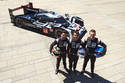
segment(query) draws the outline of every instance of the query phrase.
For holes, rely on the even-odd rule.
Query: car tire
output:
[[[20,18],[16,18],[15,21],[14,25],[19,27],[22,28],[23,26],[22,20]]]

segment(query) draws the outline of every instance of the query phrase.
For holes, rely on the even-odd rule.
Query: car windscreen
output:
[[[55,21],[57,23],[67,23],[67,21],[63,18],[56,18]]]

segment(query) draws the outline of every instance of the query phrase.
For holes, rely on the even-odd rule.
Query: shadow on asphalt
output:
[[[78,71],[75,73],[71,72],[73,73],[69,74],[61,70],[58,72],[60,73],[66,77],[63,81],[63,83],[78,83],[76,82],[81,83],[117,83],[115,82],[111,82],[100,76],[96,74],[95,73],[94,78],[88,77],[91,76],[91,73],[90,73],[86,71],[85,73],[89,75],[90,76],[80,74],[80,72]]]

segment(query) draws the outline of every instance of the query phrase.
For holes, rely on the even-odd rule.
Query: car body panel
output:
[[[58,34],[65,31],[69,34],[70,40],[72,35],[72,34],[74,31],[78,31],[80,35],[80,39],[84,36],[87,31],[86,30],[84,26],[84,21],[79,17],[66,15],[64,16],[58,14],[52,11],[49,11],[37,8],[33,8],[32,3],[28,3],[30,4],[23,6],[13,9],[9,9],[10,16],[11,18],[11,22],[15,24],[17,26],[25,27],[29,27],[33,28],[38,29],[44,33],[47,34],[54,35],[58,35],[58,38],[60,34]],[[20,15],[18,15],[14,16],[12,12],[16,10],[20,9],[23,8],[24,10],[24,14]]]

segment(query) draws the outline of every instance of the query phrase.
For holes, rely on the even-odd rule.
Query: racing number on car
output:
[[[43,33],[48,34],[48,29],[44,28],[43,29]]]

